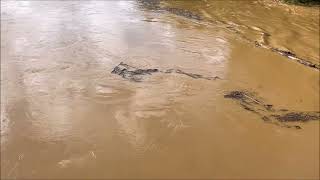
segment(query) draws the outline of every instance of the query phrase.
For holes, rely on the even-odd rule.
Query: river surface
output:
[[[319,179],[319,121],[297,122],[301,129],[289,128],[265,122],[255,113],[248,111],[231,99],[223,98],[227,92],[238,90],[249,91],[275,107],[297,111],[319,111],[319,71],[296,62],[269,49],[256,47],[252,42],[261,40],[263,33],[269,34],[267,41],[269,46],[294,52],[298,56],[319,65],[319,8],[289,6],[270,1],[170,1],[147,3],[143,1],[116,1],[1,1],[1,178],[19,179],[24,178],[36,179],[53,178],[173,178],[259,179]],[[134,82],[110,72],[121,62],[140,68],[176,69],[205,76],[220,76],[218,80],[196,79],[178,73],[166,74],[162,73],[146,75],[141,82]],[[159,9],[154,6],[181,9],[201,16],[202,20]]]

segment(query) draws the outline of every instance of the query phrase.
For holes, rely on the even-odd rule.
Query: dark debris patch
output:
[[[188,73],[178,69],[167,69],[169,70],[165,70],[164,73],[173,73],[182,74],[190,77],[196,79],[200,79],[215,80],[219,79],[221,78],[217,76],[213,77],[208,77],[201,75],[192,73]]]
[[[172,7],[162,7],[160,4],[160,0],[138,0],[138,1],[142,7],[147,9],[150,10],[164,12],[170,13],[175,15],[190,19],[195,20],[201,21],[203,19],[200,15],[193,12],[192,11],[180,8]]]
[[[160,10],[160,0],[138,0],[140,6],[149,10]]]
[[[151,75],[154,73],[167,73],[165,74],[173,73],[185,75],[194,79],[216,80],[221,78],[217,76],[213,77],[209,77],[198,74],[190,73],[183,71],[179,69],[169,69],[161,71],[161,70],[153,68],[154,69],[142,69],[131,66],[122,62],[120,64],[115,67],[114,68],[111,72],[111,73],[116,74],[120,76],[125,79],[132,80],[130,81],[138,82],[142,81],[144,76],[147,75]]]
[[[271,47],[267,45],[260,43],[257,41],[254,42],[254,43],[256,47],[258,47],[268,49],[274,52],[279,54],[280,55],[289,58],[289,59],[301,64],[305,66],[319,70],[320,70],[320,65],[318,64],[313,63],[308,60],[303,59],[299,57],[294,53],[290,51],[282,50],[277,48]]]
[[[185,9],[175,8],[166,7],[162,9],[173,14],[184,17],[190,19],[201,21],[202,19],[203,18],[199,15],[190,11]]]
[[[254,96],[254,95],[248,92],[240,91],[233,91],[229,92],[230,93],[224,95],[225,98],[229,98],[237,100],[242,104],[250,105],[251,104],[261,104],[260,100],[255,97]],[[270,108],[269,106],[271,105],[261,105],[261,107],[266,108],[266,107]]]
[[[282,115],[271,115],[280,121],[283,122],[295,122],[299,121],[304,122],[312,120],[319,120],[320,118],[320,113],[318,112],[292,112]]]
[[[224,95],[225,98],[229,98],[241,100],[245,98],[245,92],[239,91],[233,91],[229,92],[229,93]]]
[[[301,129],[301,126],[297,125],[293,125],[290,123],[300,123],[315,120],[320,120],[320,112],[302,112],[290,111],[286,109],[278,109],[274,108],[274,106],[270,104],[267,104],[253,95],[253,93],[251,93],[243,91],[232,91],[224,95],[225,98],[233,99],[239,103],[243,109],[254,113],[261,117],[261,119],[265,122],[274,124],[283,127],[290,128]]]
[[[132,81],[139,82],[142,80],[142,76],[145,75],[150,75],[153,73],[159,72],[159,70],[157,69],[139,69],[129,65],[122,62],[114,68],[111,73],[116,74],[126,79],[128,79]]]
[[[316,64],[304,59],[297,57],[297,55],[292,52],[278,49],[276,48],[272,48],[271,47],[272,51],[276,52],[281,55],[286,57],[299,63],[306,66],[320,70],[320,65]]]
[[[296,54],[293,53],[293,52],[282,50],[276,48],[272,48],[272,51],[276,52],[283,56],[290,57],[288,58],[292,57],[290,58],[296,58],[297,57]]]

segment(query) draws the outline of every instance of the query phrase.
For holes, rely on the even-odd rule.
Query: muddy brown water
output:
[[[54,178],[160,178],[271,179],[319,179],[319,121],[295,122],[301,129],[286,128],[265,122],[254,113],[247,111],[231,99],[223,98],[227,91],[251,91],[258,97],[278,108],[304,112],[319,111],[319,71],[304,66],[267,49],[256,47],[246,40],[261,41],[263,32],[269,34],[267,42],[270,46],[290,51],[314,63],[319,63],[319,7],[310,8],[282,5],[269,1],[174,1],[156,2],[150,6],[184,9],[172,13],[154,9],[141,1],[1,1],[1,178],[16,179],[26,178],[35,179]],[[142,82],[133,82],[110,72],[121,62],[141,68],[175,69],[208,77],[219,76],[218,80],[197,79],[177,73],[161,73],[144,76]],[[201,16],[202,22],[192,17],[188,11]]]

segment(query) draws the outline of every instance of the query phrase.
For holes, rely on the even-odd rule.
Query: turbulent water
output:
[[[293,179],[319,179],[319,121],[313,116],[304,113],[319,112],[319,69],[309,67],[297,61],[296,57],[319,66],[319,7],[299,7],[280,4],[270,1],[151,1],[133,0],[129,1],[1,1],[1,178],[56,178],[188,178]],[[132,69],[121,71],[113,69],[121,62]],[[304,115],[301,121],[291,122],[300,115]],[[140,81],[132,81],[137,75]],[[296,55],[291,59],[289,52]]]

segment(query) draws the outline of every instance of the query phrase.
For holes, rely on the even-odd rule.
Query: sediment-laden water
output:
[[[319,175],[319,7],[299,7],[280,4],[270,1],[146,1],[1,1],[1,178],[41,178],[187,178],[294,179],[317,179]]]

